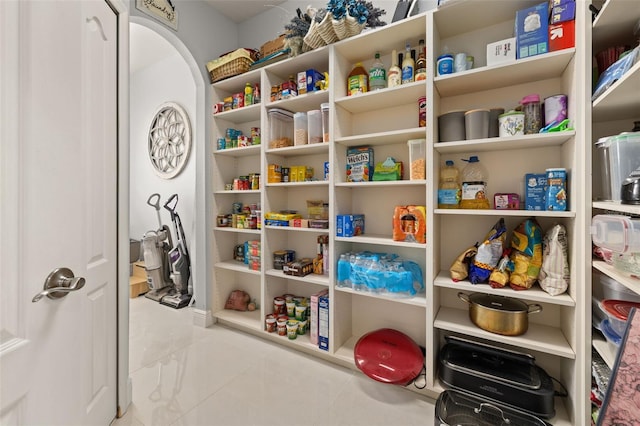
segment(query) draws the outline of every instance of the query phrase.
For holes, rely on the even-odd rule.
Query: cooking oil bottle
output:
[[[368,73],[363,67],[361,62],[357,62],[355,66],[351,72],[348,77],[347,84],[347,95],[350,96],[364,93],[368,92],[369,87],[368,82]]]
[[[471,156],[468,160],[462,159],[469,163],[462,169],[462,178],[461,195],[460,208],[467,209],[489,209],[490,207],[486,191],[488,174],[483,165],[481,165],[477,156]]]
[[[447,160],[445,163],[445,167],[440,170],[440,175],[438,191],[438,208],[443,209],[457,209],[459,206],[461,196],[460,173],[452,160]]]

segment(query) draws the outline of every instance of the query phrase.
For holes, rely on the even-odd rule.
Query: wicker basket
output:
[[[242,48],[228,54],[224,55],[218,59],[208,62],[207,65],[211,82],[212,83],[237,75],[247,72],[254,61],[255,53],[246,49]]]
[[[366,25],[367,24],[359,24],[357,20],[347,14],[346,18],[339,20],[332,19],[332,23],[333,29],[339,40],[343,40],[349,37],[354,36],[360,34]]]
[[[332,13],[328,12],[327,13],[320,23],[318,24],[317,29],[321,37],[324,41],[326,45],[334,43],[340,40],[337,35],[333,27],[332,21],[334,20]]]
[[[306,45],[310,48],[310,50],[318,48],[326,45],[325,41],[320,35],[318,28],[318,23],[313,19],[308,31],[303,40],[304,42],[303,46]]]

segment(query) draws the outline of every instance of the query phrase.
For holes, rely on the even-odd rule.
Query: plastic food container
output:
[[[426,179],[426,139],[414,139],[407,142],[409,148],[410,170],[410,180],[422,180]]]
[[[628,317],[632,308],[640,308],[640,303],[621,300],[605,299],[600,304],[601,309],[606,313],[609,321],[609,324],[618,336],[623,336],[625,332],[627,323]]]
[[[621,201],[621,189],[623,181],[635,170],[640,166],[640,132],[626,132],[621,134],[607,138],[602,144],[603,149],[606,149],[609,163],[608,172],[609,170],[609,183],[611,198],[614,201]]]
[[[617,352],[617,348],[619,347],[621,342],[621,338],[613,329],[610,323],[608,318],[602,321],[600,325],[600,329],[611,348],[615,352]]]
[[[321,105],[322,119],[323,142],[329,142],[330,138],[329,123],[329,118],[330,108],[329,103],[322,103]]]
[[[591,232],[593,243],[599,247],[611,250],[615,252],[624,254],[640,252],[640,219],[632,219],[626,216],[620,215],[597,215],[592,218]]]
[[[308,120],[306,112],[298,112],[293,115],[294,121],[294,146],[303,145],[308,144]]]
[[[320,143],[323,141],[322,126],[322,115],[320,110],[311,110],[307,112],[308,128],[308,142],[311,144]]]
[[[275,108],[268,111],[269,131],[269,149],[280,148],[289,146],[293,146],[294,140],[294,120],[292,112],[282,109]]]
[[[599,271],[594,270],[593,277],[593,295],[597,297],[600,300],[609,299],[622,300],[636,302],[640,302],[640,295],[609,276]]]

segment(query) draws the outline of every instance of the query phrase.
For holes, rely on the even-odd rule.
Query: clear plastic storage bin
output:
[[[410,167],[410,180],[422,180],[426,179],[426,139],[423,139],[408,140]]]
[[[308,128],[307,112],[298,112],[294,114],[294,146],[304,145],[308,143]]]
[[[292,146],[294,141],[294,126],[293,113],[283,109],[274,108],[268,111],[269,129],[269,149]]]
[[[609,181],[611,200],[616,201],[621,201],[621,189],[623,181],[635,170],[640,167],[640,132],[626,132],[618,135],[609,137],[603,142],[606,150],[609,163]]]
[[[310,144],[320,143],[323,141],[322,128],[322,116],[320,110],[311,110],[307,112],[308,124],[308,135]]]
[[[634,219],[621,215],[597,215],[592,218],[591,232],[593,243],[599,247],[611,250],[614,252],[623,254],[640,252],[640,219]]]

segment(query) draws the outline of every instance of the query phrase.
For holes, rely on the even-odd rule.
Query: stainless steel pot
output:
[[[515,336],[523,334],[528,330],[528,314],[537,313],[542,311],[542,306],[538,304],[527,304],[520,300],[503,296],[480,293],[473,293],[469,295],[459,292],[458,297],[469,304],[469,317],[474,324],[485,331],[508,336]]]

